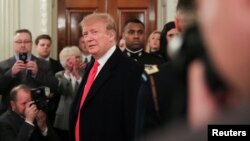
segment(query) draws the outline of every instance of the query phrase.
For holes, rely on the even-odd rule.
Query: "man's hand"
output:
[[[19,60],[17,60],[12,67],[12,76],[14,76],[20,72],[21,71],[27,70],[26,69],[26,65],[23,61]]]
[[[36,76],[36,75],[38,71],[38,67],[36,62],[34,61],[28,61],[26,65],[27,65],[27,70],[31,70],[32,74],[32,75]]]
[[[45,112],[44,112],[41,110],[39,110],[35,118],[36,118],[37,124],[39,128],[41,131],[42,132],[44,132],[46,130],[47,126],[46,120],[46,116]]]
[[[25,120],[31,123],[33,123],[34,120],[36,116],[38,111],[37,108],[37,107],[34,103],[34,101],[29,101],[31,102],[26,103],[24,112]]]

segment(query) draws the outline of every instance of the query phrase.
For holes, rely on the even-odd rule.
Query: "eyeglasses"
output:
[[[28,44],[33,42],[28,40],[26,41],[15,41],[16,44]]]

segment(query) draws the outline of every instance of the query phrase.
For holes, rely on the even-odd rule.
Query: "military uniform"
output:
[[[185,117],[186,111],[186,95],[180,94],[178,89],[179,79],[177,74],[174,69],[172,61],[161,65],[159,67],[155,66],[150,68],[146,68],[147,77],[142,85],[141,90],[139,94],[137,112],[138,110],[137,119],[137,125],[136,129],[137,135],[140,135],[148,133],[164,125],[169,123],[174,120],[180,118]]]
[[[137,51],[132,51],[126,48],[123,53],[124,53],[124,55],[132,59],[137,62],[141,65],[147,66],[152,65],[157,65],[161,64],[165,62],[165,60],[157,56],[150,54],[147,53],[142,50],[144,49],[141,49]]]

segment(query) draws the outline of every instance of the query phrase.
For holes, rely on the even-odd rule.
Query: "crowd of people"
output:
[[[35,47],[37,55],[32,54],[32,33],[26,29],[20,29],[15,32],[13,42],[14,56],[0,62],[0,93],[2,97],[0,119],[0,140],[7,141],[13,141],[17,140],[24,141],[97,141],[102,140],[106,141],[187,140],[206,140],[208,136],[207,128],[208,124],[231,124],[249,125],[250,79],[250,27],[250,19],[246,18],[250,12],[250,2],[246,0],[230,0],[226,2],[215,0],[178,0],[176,11],[176,17],[173,21],[166,23],[161,31],[154,30],[145,43],[145,24],[138,19],[128,19],[123,26],[122,37],[117,41],[117,29],[116,24],[112,16],[106,13],[93,13],[84,17],[80,24],[82,31],[82,36],[79,40],[78,46],[68,46],[63,48],[59,55],[59,61],[49,57],[52,43],[51,37],[46,34],[39,35],[35,40]],[[50,90],[47,95],[47,87]]]

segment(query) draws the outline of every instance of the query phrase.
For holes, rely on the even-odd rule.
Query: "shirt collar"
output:
[[[46,61],[50,61],[50,57],[45,58],[38,56],[38,58],[39,58]]]
[[[115,44],[114,46],[111,47],[101,58],[97,60],[100,65],[99,64],[98,71],[100,67],[101,69],[107,61],[114,52],[116,48]]]
[[[50,61],[50,57],[48,57],[43,60]]]
[[[135,54],[139,53],[143,51],[143,48],[139,49],[140,50],[133,51],[127,48],[125,48],[126,51],[130,53]]]
[[[89,55],[87,56],[82,54],[82,58],[84,62],[86,57],[87,59],[87,61],[90,62],[91,61],[91,57],[93,56]]]

